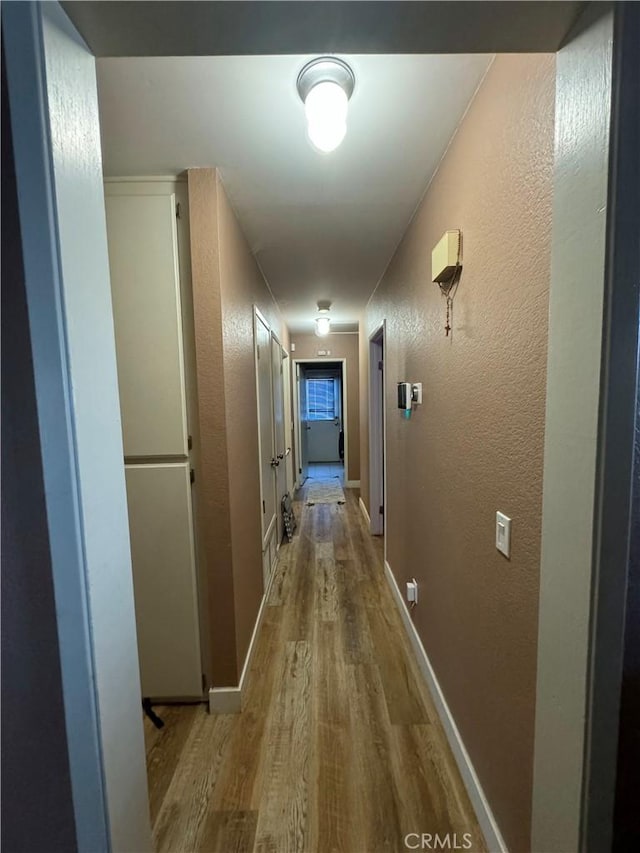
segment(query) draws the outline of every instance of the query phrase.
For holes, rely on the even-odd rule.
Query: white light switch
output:
[[[496,512],[496,548],[507,557],[510,557],[511,520],[509,517],[500,512]]]

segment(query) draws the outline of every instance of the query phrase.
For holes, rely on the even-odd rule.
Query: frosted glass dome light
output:
[[[336,149],[342,142],[346,134],[346,123],[348,108],[348,99],[346,93],[337,83],[326,81],[318,84],[311,89],[305,101],[305,110],[308,126],[308,134],[313,145],[321,151],[327,153]]]
[[[351,69],[346,63],[334,57],[320,57],[306,64],[298,76],[297,87],[299,95],[304,104],[309,139],[316,149],[324,153],[331,152],[339,146],[345,137],[347,128],[348,103],[355,85],[355,78]]]
[[[330,318],[327,316],[321,316],[316,319],[316,335],[321,337],[329,334],[330,330]]]

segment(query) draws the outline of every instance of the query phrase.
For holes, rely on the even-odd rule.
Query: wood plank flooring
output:
[[[473,851],[485,851],[480,831],[430,699],[424,687],[383,572],[380,540],[371,538],[362,520],[355,490],[345,490],[346,504],[305,506],[303,488],[295,505],[300,525],[293,544],[282,547],[248,681],[245,709],[238,715],[209,716],[203,706],[168,706],[156,708],[166,727],[158,732],[145,720],[152,825],[157,853],[253,853],[366,853],[406,851],[405,836],[410,832],[450,838],[443,850],[460,848],[470,835]]]

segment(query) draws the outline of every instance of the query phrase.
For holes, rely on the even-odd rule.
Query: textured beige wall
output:
[[[197,473],[198,540],[206,570],[213,687],[237,685],[263,594],[257,412],[253,333],[253,305],[257,305],[287,347],[288,335],[278,309],[248,247],[225,192],[217,169],[190,169],[188,174],[192,277],[194,308],[200,445],[199,449],[200,469]]]
[[[259,452],[254,347],[253,306],[257,306],[283,345],[288,348],[288,333],[278,308],[253,257],[218,175],[218,232],[222,305],[224,361],[224,383],[232,549],[238,673],[242,670],[263,594],[261,511],[259,472]]]
[[[209,676],[213,686],[235,685],[238,678],[235,631],[235,609],[233,605],[233,581],[231,547],[231,523],[229,507],[229,483],[227,455],[223,360],[222,315],[218,234],[217,177],[214,170],[199,169],[188,172],[190,236],[198,397],[199,467],[196,471],[197,518],[199,557],[205,568],[208,602],[211,672]]]
[[[495,59],[366,312],[365,337],[386,317],[387,323],[386,378],[387,384],[388,560],[401,589],[413,575],[420,585],[420,605],[411,613],[486,795],[510,850],[525,851],[530,843],[537,634],[550,251],[554,100],[554,56],[503,55]],[[430,279],[431,250],[446,229],[462,229],[464,269],[455,301],[452,337],[444,337],[445,301]],[[423,381],[424,403],[407,422],[396,409],[395,383],[402,380]],[[513,519],[511,560],[505,559],[495,548],[495,510],[501,510]],[[368,483],[366,445],[363,440],[362,480]]]
[[[360,481],[360,425],[359,394],[360,388],[358,334],[335,334],[320,338],[313,334],[309,335],[291,334],[291,342],[296,345],[296,350],[290,354],[293,359],[312,359],[319,358],[317,350],[328,349],[332,354],[325,360],[346,359],[347,386],[348,446],[348,481]]]

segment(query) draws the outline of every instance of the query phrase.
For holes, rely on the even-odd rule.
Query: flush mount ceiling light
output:
[[[354,91],[355,77],[350,67],[340,59],[325,56],[314,59],[303,67],[297,79],[297,88],[299,95],[305,106],[308,136],[313,145],[320,151],[326,153],[333,151],[340,145],[346,134],[346,123],[349,99]]]
[[[330,319],[328,315],[331,303],[327,301],[319,301],[317,304],[318,313],[321,315],[315,319],[316,329],[316,335],[321,337],[329,334],[330,330]]]

